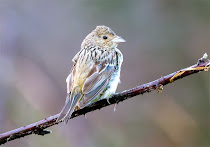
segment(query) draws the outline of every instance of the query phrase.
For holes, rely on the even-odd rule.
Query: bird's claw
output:
[[[110,104],[111,104],[109,100],[109,98],[107,98],[107,103]]]

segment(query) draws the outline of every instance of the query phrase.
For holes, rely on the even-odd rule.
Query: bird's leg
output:
[[[109,100],[109,96],[107,99],[107,103],[110,104],[111,104]]]

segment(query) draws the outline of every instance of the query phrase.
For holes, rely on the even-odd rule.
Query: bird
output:
[[[67,123],[71,116],[73,112],[77,109],[81,109],[101,99],[107,99],[113,94],[114,94],[120,81],[120,77],[121,67],[123,60],[123,55],[117,47],[119,43],[126,42],[123,38],[117,35],[107,26],[102,25],[98,26],[89,34],[86,37],[82,42],[80,51],[73,57],[72,62],[73,60],[73,65],[68,76],[66,80],[67,86],[67,94],[65,104],[58,117],[57,122],[63,121]]]

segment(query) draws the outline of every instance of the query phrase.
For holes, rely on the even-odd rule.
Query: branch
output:
[[[175,72],[168,75],[162,77],[156,80],[136,87],[128,90],[126,90],[120,93],[114,94],[108,101],[105,99],[96,102],[82,109],[76,111],[72,114],[71,118],[78,117],[76,116],[84,115],[89,112],[114,104],[116,104],[127,99],[135,96],[138,95],[153,91],[153,90],[157,90],[158,92],[162,92],[163,88],[163,86],[177,80],[190,75],[196,73],[200,71],[208,71],[209,68],[210,70],[210,62],[208,58],[207,60],[207,54],[204,54],[202,58],[198,60],[197,64],[193,65],[189,67]],[[59,114],[55,114],[57,115],[51,116],[35,123],[22,127],[16,129],[11,131],[0,134],[0,145],[15,139],[23,137],[32,134],[43,135],[51,133],[51,131],[45,129],[49,127],[57,124],[56,119],[58,118]]]

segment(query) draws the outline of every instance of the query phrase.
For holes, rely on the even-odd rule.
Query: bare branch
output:
[[[120,93],[118,93],[112,96],[109,100],[109,102],[105,99],[96,102],[84,108],[74,112],[71,117],[72,118],[82,115],[84,115],[89,112],[108,106],[112,104],[116,104],[129,98],[133,97],[137,95],[142,94],[156,90],[159,92],[163,91],[162,90],[164,85],[171,83],[177,80],[190,75],[196,73],[200,71],[207,71],[210,67],[210,62],[207,58],[207,54],[205,54],[202,58],[198,60],[197,64],[194,65],[189,67],[175,72],[148,83],[144,84],[128,90],[126,90]],[[16,129],[2,134],[0,134],[0,145],[12,140],[26,136],[32,134],[43,135],[51,133],[51,131],[45,129],[56,124],[56,120],[59,115],[60,114],[56,114],[56,115],[46,118],[38,122],[22,127]]]

